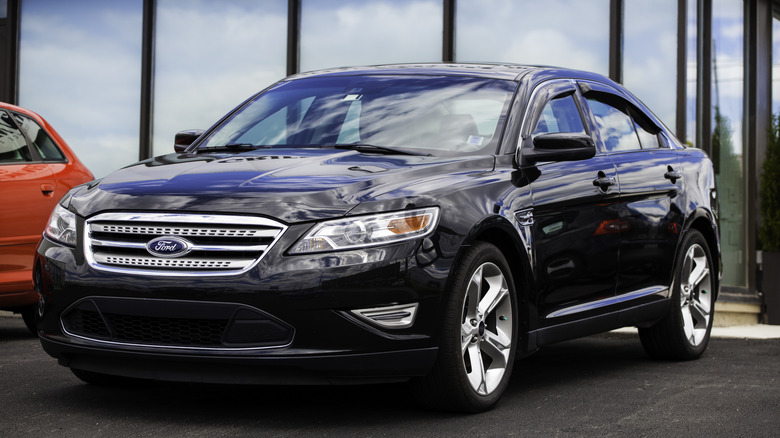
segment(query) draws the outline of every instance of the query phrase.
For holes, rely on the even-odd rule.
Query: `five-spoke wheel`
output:
[[[485,242],[475,242],[467,249],[453,273],[452,287],[446,299],[446,306],[437,361],[429,375],[419,380],[416,386],[418,398],[422,403],[432,408],[464,412],[480,412],[489,409],[496,403],[507,386],[514,362],[518,329],[516,296],[514,283],[508,263],[499,249],[493,245]]]
[[[714,300],[713,292],[717,281],[713,267],[712,257],[707,243],[702,234],[695,230],[690,230],[684,239],[677,257],[671,294],[672,304],[666,317],[651,327],[647,328],[640,328],[639,332],[643,347],[650,356],[660,358],[687,360],[698,358],[705,350],[709,340],[713,320]]]

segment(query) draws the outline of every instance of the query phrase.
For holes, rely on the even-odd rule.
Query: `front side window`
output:
[[[659,134],[660,130],[645,120],[637,110],[631,110],[633,117],[635,128],[639,138],[642,149],[652,149],[661,147],[658,134]]]
[[[511,81],[459,77],[405,76],[345,76],[302,79],[281,83],[252,100],[209,135],[199,148],[241,147],[302,148],[362,145],[401,149],[425,155],[491,154],[495,152],[509,106],[517,84]]]
[[[7,112],[0,110],[0,164],[16,164],[33,161],[25,138],[14,122],[11,117]]]
[[[548,133],[586,133],[579,110],[573,97],[570,93],[569,95],[550,100],[545,106],[540,116],[535,129],[533,135]]]
[[[605,147],[608,152],[612,152],[636,150],[641,148],[634,126],[634,122],[627,112],[627,108],[620,100],[607,98],[599,96],[588,96],[587,100],[595,119]]]

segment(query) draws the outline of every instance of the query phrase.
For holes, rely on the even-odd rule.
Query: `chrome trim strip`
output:
[[[668,287],[662,286],[654,286],[641,289],[636,291],[613,297],[603,299],[558,310],[547,315],[546,318],[552,318],[570,315],[582,312],[596,309],[616,304],[651,295],[660,293],[668,290]]]
[[[63,332],[68,336],[86,341],[90,343],[96,343],[123,347],[157,349],[172,349],[182,351],[198,351],[227,352],[252,351],[285,348],[291,346],[293,341],[283,344],[271,346],[257,347],[222,347],[218,348],[212,347],[200,347],[150,344],[127,343],[102,340],[74,334],[66,330],[62,321],[60,321],[60,325]],[[294,339],[295,332],[293,328],[293,335],[292,339]]]
[[[117,220],[122,221],[167,222],[202,224],[209,224],[250,225],[256,225],[272,227],[279,227],[281,223],[268,219],[259,217],[249,216],[220,215],[202,214],[167,213],[103,213],[88,219],[88,222]]]
[[[198,267],[216,269],[238,269],[243,268],[254,262],[254,259],[234,260],[227,260],[196,258],[179,259],[173,258],[160,258],[149,256],[119,256],[97,252],[93,254],[94,260],[102,265],[110,265],[114,266],[119,265],[152,267],[183,268],[196,268]]]
[[[171,234],[184,237],[197,236],[236,237],[273,237],[277,234],[272,230],[250,230],[238,228],[218,228],[210,226],[197,227],[193,226],[189,228],[148,225],[150,226],[142,226],[103,224],[98,224],[92,223],[90,226],[90,231],[103,232],[118,234],[151,235],[167,235]]]
[[[225,252],[236,251],[265,251],[270,245],[233,246],[227,245],[203,245],[191,244],[191,250],[212,251],[221,251]],[[93,246],[102,246],[123,248],[136,249],[145,249],[147,245],[143,243],[127,242],[94,239],[91,241]]]

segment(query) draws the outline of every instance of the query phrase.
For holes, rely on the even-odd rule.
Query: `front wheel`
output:
[[[702,234],[695,230],[691,230],[684,240],[677,258],[669,312],[665,318],[652,327],[639,330],[640,338],[646,351],[651,357],[667,359],[689,360],[698,358],[706,349],[710,336],[714,315],[715,288],[717,279],[708,245]]]
[[[453,286],[447,298],[438,357],[431,373],[418,381],[416,389],[419,400],[426,406],[436,409],[466,412],[480,412],[491,408],[497,402],[507,386],[514,363],[517,342],[518,316],[514,284],[508,264],[504,256],[494,245],[478,241],[467,250],[461,262],[454,271]]]

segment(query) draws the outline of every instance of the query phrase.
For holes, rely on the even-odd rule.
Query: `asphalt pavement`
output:
[[[101,387],[84,384],[41,350],[38,340],[30,335],[19,318],[0,315],[0,390],[3,405],[0,409],[0,435],[12,437],[172,436],[377,437],[415,437],[419,436],[466,437],[496,436],[561,437],[769,437],[780,436],[780,356],[780,326],[756,326],[717,330],[700,360],[685,362],[658,361],[647,358],[636,335],[626,330],[560,343],[546,348],[517,363],[508,390],[496,408],[480,415],[459,415],[423,410],[412,402],[404,384],[344,387],[239,386],[159,383],[134,387]]]

